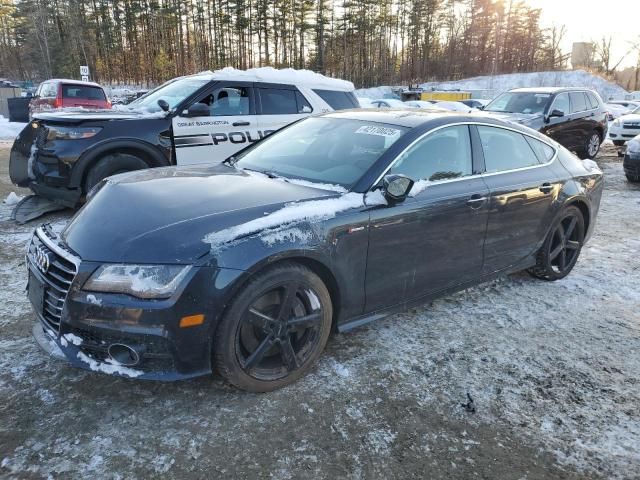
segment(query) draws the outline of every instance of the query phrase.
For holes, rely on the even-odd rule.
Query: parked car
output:
[[[631,111],[636,109],[640,107],[640,101],[628,100],[609,100],[606,105],[616,105],[624,108],[628,110],[626,111]]]
[[[404,101],[405,105],[416,108],[423,109],[432,110],[437,109],[439,108],[434,105],[435,102],[426,101],[420,100],[410,100],[405,102]]]
[[[86,369],[136,378],[174,380],[217,372],[238,388],[263,392],[287,385],[307,373],[320,356],[332,330],[346,331],[368,322],[508,273],[526,269],[536,278],[558,280],[570,273],[593,230],[603,188],[602,172],[536,131],[493,118],[416,110],[352,110],[311,117],[287,127],[220,164],[179,169],[173,167],[121,174],[100,183],[84,206],[59,236],[46,226],[37,229],[28,247],[28,295],[40,321],[33,331],[45,349],[56,343],[70,363]]]
[[[37,113],[53,109],[69,107],[81,107],[89,109],[110,109],[112,106],[102,86],[96,83],[64,79],[52,79],[41,83],[31,101],[29,107],[30,113],[32,116]]]
[[[607,112],[607,118],[610,122],[616,119],[625,114],[629,113],[629,109],[623,106],[615,104],[606,103],[604,106]]]
[[[606,110],[600,97],[596,92],[587,89],[558,87],[516,88],[500,95],[485,107],[484,111],[496,115],[500,118],[522,124],[546,134],[568,149],[575,152],[582,158],[595,158],[603,141],[606,137],[608,128]]]
[[[612,122],[609,128],[609,136],[616,146],[623,146],[628,141],[640,134],[640,106],[630,113],[623,115]]]
[[[467,99],[465,100],[460,100],[460,103],[462,103],[466,105],[471,108],[482,110],[489,102],[490,104],[490,100],[478,99]]]
[[[640,134],[627,143],[627,145],[623,161],[623,168],[627,179],[631,182],[635,183],[640,182]]]
[[[474,108],[470,107],[464,103],[457,101],[439,101],[434,104],[435,107],[447,110],[464,113],[470,113],[477,110]]]
[[[397,99],[376,99],[371,101],[371,103],[375,108],[386,109],[394,109],[401,108],[399,109],[415,108],[407,103]]]
[[[57,112],[37,114],[15,141],[10,155],[10,176],[14,184],[29,188],[37,194],[71,207],[77,206],[85,195],[102,179],[117,173],[153,167],[219,162],[285,125],[315,113],[358,107],[352,83],[304,71],[276,70],[270,68],[244,71],[229,69],[177,78],[168,82],[125,107],[101,112]]]

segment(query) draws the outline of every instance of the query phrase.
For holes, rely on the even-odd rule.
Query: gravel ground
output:
[[[74,369],[41,353],[30,334],[34,319],[25,296],[24,245],[35,225],[19,227],[8,220],[10,208],[0,205],[0,476],[12,478],[199,478],[510,478],[640,478],[640,211],[640,187],[626,183],[616,154],[610,150],[598,159],[606,175],[606,188],[594,239],[586,246],[573,273],[565,280],[548,284],[521,273],[471,289],[346,334],[334,335],[316,370],[293,386],[269,394],[255,395],[235,391],[214,377],[168,385],[116,378]],[[15,190],[9,183],[7,172],[8,149],[0,145],[0,199]],[[62,224],[69,214],[63,213],[47,219]]]

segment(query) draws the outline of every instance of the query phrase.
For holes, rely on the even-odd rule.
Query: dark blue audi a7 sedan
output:
[[[520,269],[544,280],[561,279],[571,271],[594,227],[603,188],[602,173],[593,161],[583,161],[552,140],[531,129],[480,114],[415,111],[354,111],[318,115],[293,124],[216,165],[142,170],[108,178],[93,188],[85,205],[58,235],[46,224],[37,229],[27,248],[28,295],[39,320],[33,330],[40,344],[79,367],[114,375],[144,379],[176,380],[217,372],[233,385],[249,391],[269,391],[291,383],[309,371],[320,356],[332,331],[345,331],[384,316]]]

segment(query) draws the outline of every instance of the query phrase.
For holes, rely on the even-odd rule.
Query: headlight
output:
[[[615,119],[613,122],[613,126],[619,127],[620,125],[620,121],[619,119]]]
[[[98,127],[70,127],[48,126],[48,131],[47,140],[69,140],[91,138],[101,131],[102,128]]]
[[[161,298],[168,298],[175,292],[180,282],[184,279],[191,267],[187,266],[159,265],[126,265],[115,264],[101,266],[89,279],[84,285],[83,290],[99,292],[128,294],[142,299]]]
[[[627,143],[627,153],[640,153],[640,140],[636,139],[633,139]]]

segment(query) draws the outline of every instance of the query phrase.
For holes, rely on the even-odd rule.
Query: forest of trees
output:
[[[542,29],[539,12],[520,0],[24,0],[0,0],[0,77],[37,81],[52,77],[78,77],[79,65],[89,65],[94,81],[155,84],[178,75],[230,66],[242,69],[263,66],[306,68],[353,81],[359,87],[467,77],[480,74],[521,72],[565,68],[566,60],[559,48],[563,33],[561,28]]]

